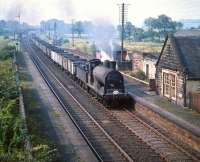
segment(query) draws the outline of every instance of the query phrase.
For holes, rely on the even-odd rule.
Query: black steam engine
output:
[[[97,99],[105,104],[110,105],[119,105],[128,103],[131,99],[128,93],[125,92],[124,81],[122,74],[116,70],[116,62],[112,61],[106,61],[103,63],[98,59],[93,59],[88,61],[66,51],[57,48],[38,38],[34,37],[32,40],[34,44],[44,52],[44,54],[48,56],[51,60],[57,64],[63,69],[82,87],[97,98]]]

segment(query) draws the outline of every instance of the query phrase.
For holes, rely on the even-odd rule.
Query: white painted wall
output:
[[[148,63],[149,67],[149,79],[155,79],[156,67],[155,68],[156,61],[155,60],[145,59],[143,61],[143,68],[142,69],[145,74],[146,74],[146,66]]]

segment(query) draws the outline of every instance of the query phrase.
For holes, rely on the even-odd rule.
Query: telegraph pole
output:
[[[19,28],[15,27],[14,36],[14,41],[16,38],[17,33],[19,37],[20,29],[20,20],[21,16],[20,9],[18,13],[15,17],[18,18],[19,27],[17,27]]]
[[[72,31],[72,46],[74,49],[74,19],[72,19],[72,26],[71,31],[72,29],[71,33]]]
[[[50,24],[48,24],[48,35],[49,41],[51,39],[50,26]]]
[[[21,14],[20,9],[17,16],[16,16],[18,19],[19,24],[18,33],[17,44],[16,42],[17,47],[17,49],[19,44],[19,49],[16,50],[19,50],[20,52],[20,45],[21,31],[21,27],[20,29],[21,21]]]
[[[124,40],[125,30],[124,28],[125,24],[127,21],[128,8],[128,4],[122,3],[123,4],[118,4],[119,6],[119,22],[121,26],[121,34],[120,32],[121,40],[121,61],[123,61],[123,57],[124,45]]]
[[[53,42],[56,46],[57,42],[57,24],[58,23],[54,22],[54,35]]]

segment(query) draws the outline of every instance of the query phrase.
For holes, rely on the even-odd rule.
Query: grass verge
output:
[[[33,148],[33,158],[38,162],[60,162],[60,154],[54,141],[49,134],[48,131],[50,128],[48,121],[39,102],[38,95],[36,91],[32,88],[31,82],[32,78],[28,72],[26,64],[22,53],[18,53],[17,57],[17,61],[19,65],[20,77],[21,85],[24,98],[24,102],[26,110],[27,118],[27,122],[29,134],[31,135],[31,141]]]

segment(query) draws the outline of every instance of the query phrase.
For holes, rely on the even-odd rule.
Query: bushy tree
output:
[[[141,28],[136,28],[136,26],[133,30],[133,37],[134,41],[142,41],[142,40],[144,37],[144,30]]]
[[[157,17],[159,18],[154,18],[150,17],[146,19],[145,19],[144,23],[147,28],[147,36],[150,36],[152,40],[156,40],[155,39],[157,36],[159,39],[160,40],[165,38],[168,33],[173,33],[177,31],[178,30],[182,29],[183,25],[182,23],[174,21],[169,17],[165,15],[161,15]]]
[[[130,42],[133,36],[134,31],[135,27],[131,22],[127,22],[125,25],[125,39],[129,40],[129,42]]]
[[[7,46],[3,48],[0,52],[0,60],[7,60],[9,58],[13,57],[13,53],[15,52],[15,47],[13,46]]]

